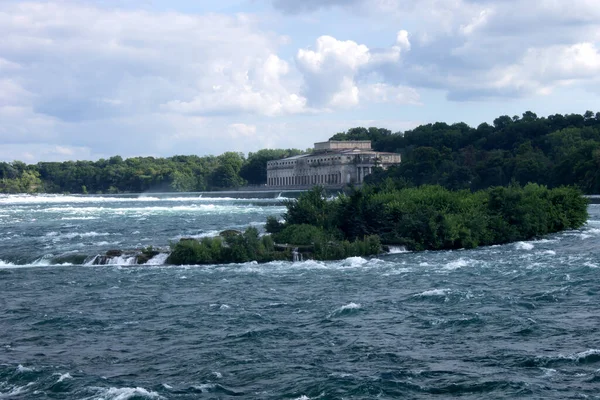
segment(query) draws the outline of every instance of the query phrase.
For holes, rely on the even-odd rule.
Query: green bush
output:
[[[256,228],[250,227],[243,233],[239,235],[228,235],[224,238],[220,237],[210,238],[209,237],[203,238],[199,241],[194,239],[183,239],[178,242],[171,245],[171,253],[167,260],[168,264],[186,265],[195,264],[240,263],[252,261],[265,262],[284,259],[291,259],[290,252],[276,252],[273,240],[270,236],[260,236]]]
[[[266,232],[271,233],[271,234],[280,232],[284,227],[284,225],[278,221],[278,219],[272,216],[268,216],[266,222],[265,228]]]
[[[361,252],[336,242],[345,240],[351,243],[376,235],[383,243],[403,245],[412,250],[431,250],[469,248],[529,239],[568,229],[579,228],[587,219],[587,201],[578,188],[564,187],[552,189],[536,184],[529,184],[524,187],[514,184],[504,187],[495,187],[473,193],[467,190],[452,191],[439,186],[426,186],[398,189],[386,181],[380,186],[366,186],[359,190],[354,190],[331,201],[326,200],[319,188],[302,194],[297,201],[287,203],[288,211],[284,216],[284,227],[274,238],[276,242],[302,245],[314,243],[316,247],[315,256],[330,259]]]
[[[297,225],[288,225],[280,232],[273,235],[273,240],[278,243],[282,244],[303,245],[313,245],[314,243],[323,242],[328,239],[322,228],[306,224],[299,224]]]

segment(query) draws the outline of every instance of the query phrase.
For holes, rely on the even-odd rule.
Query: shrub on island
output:
[[[328,202],[322,188],[316,188],[301,195],[297,201],[289,200],[286,205],[288,209],[284,216],[284,223],[277,227],[284,233],[294,226],[305,225],[316,227],[337,240],[357,241],[375,235],[386,245],[401,245],[413,250],[433,250],[467,248],[526,240],[567,229],[575,229],[581,227],[587,219],[587,199],[583,197],[580,190],[572,187],[563,187],[552,189],[536,184],[529,184],[524,187],[514,184],[505,187],[496,187],[473,193],[469,191],[451,191],[440,186],[426,186],[398,189],[390,185],[366,186],[359,190],[353,189],[348,193]]]
[[[277,251],[271,236],[266,236],[260,237],[257,229],[253,227],[248,227],[246,231],[240,234],[231,234],[224,237],[205,237],[200,240],[192,239],[183,239],[178,242],[171,244],[171,252],[166,263],[179,265],[206,264],[239,263],[252,261],[265,262],[276,260],[291,259],[291,251]]]
[[[366,186],[330,200],[326,198],[323,188],[317,187],[303,194],[296,200],[286,201],[287,212],[283,216],[283,224],[272,217],[267,219],[266,231],[272,235],[261,236],[253,226],[242,233],[231,232],[215,238],[183,239],[171,245],[172,250],[167,262],[173,264],[201,264],[238,263],[251,261],[266,262],[277,260],[292,260],[292,252],[302,252],[309,258],[320,260],[342,259],[353,256],[370,256],[382,253],[384,245],[401,245],[411,250],[433,250],[467,248],[526,240],[567,229],[580,228],[587,221],[587,200],[578,189],[570,187],[551,188],[531,183],[524,187],[514,184],[507,187],[496,187],[473,193],[469,191],[451,191],[440,186],[424,186],[417,188],[398,188],[392,185]]]

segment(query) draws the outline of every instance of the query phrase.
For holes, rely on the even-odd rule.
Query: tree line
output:
[[[469,189],[473,191],[495,186],[505,186],[514,181],[522,185],[533,182],[551,187],[574,184],[588,194],[600,194],[600,114],[588,111],[583,114],[554,115],[539,117],[533,112],[527,111],[520,117],[501,116],[495,119],[492,125],[483,122],[475,129],[464,123],[447,124],[439,122],[423,125],[403,133],[393,133],[387,129],[369,128],[354,128],[333,136],[331,140],[371,140],[374,150],[403,153],[402,163],[385,171],[380,170],[368,177],[366,182],[379,183],[389,178],[401,186],[439,185],[454,190]]]
[[[483,123],[474,128],[464,123],[447,124],[442,122],[423,125],[411,130],[393,133],[389,129],[356,127],[334,135],[330,140],[371,140],[374,150],[402,153],[402,163],[385,171],[377,170],[366,179],[368,183],[378,184],[387,180],[400,187],[427,185],[439,185],[452,190],[468,189],[474,191],[493,186],[505,186],[514,181],[522,185],[533,182],[551,187],[573,184],[588,194],[600,193],[600,114],[588,111],[583,114],[553,115],[541,118],[528,110],[521,116],[499,116],[491,124]],[[219,156],[179,155],[167,158],[139,157],[124,159],[119,156],[92,161],[41,162],[29,165],[19,161],[8,163],[0,161],[0,193],[106,193],[164,191],[198,191],[230,189],[246,185],[259,185],[267,183],[266,163],[270,161],[304,153],[297,149],[265,149],[246,155],[229,151]]]
[[[302,154],[302,151],[295,149],[264,149],[250,154],[246,158],[243,153],[227,152],[219,156],[207,156],[201,157],[193,155],[186,156],[180,155],[166,158],[136,157],[125,159],[119,156],[92,161],[41,162],[29,165],[19,161],[8,163],[0,162],[0,193],[92,193],[118,193],[155,191],[160,192],[182,192],[205,191],[236,188],[241,186],[262,184],[266,182],[266,161]]]

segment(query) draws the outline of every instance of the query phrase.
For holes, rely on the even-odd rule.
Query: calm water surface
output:
[[[591,204],[588,224],[580,230],[561,233],[539,240],[473,250],[392,254],[370,259],[352,258],[335,262],[283,262],[181,267],[164,265],[164,254],[156,257],[150,266],[130,266],[118,259],[110,266],[86,266],[86,258],[113,248],[165,247],[181,237],[203,237],[227,228],[262,227],[267,215],[279,215],[285,210],[278,200],[203,199],[195,195],[164,196],[150,195],[140,197],[0,196],[0,399],[223,399],[236,397],[254,399],[485,398],[600,399],[600,206]]]

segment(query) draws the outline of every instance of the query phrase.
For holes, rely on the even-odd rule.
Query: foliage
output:
[[[349,240],[336,241],[316,242],[314,257],[318,260],[334,260],[343,259],[348,257],[369,256],[380,254],[382,250],[380,239],[377,235],[369,235],[362,240],[348,241]]]
[[[329,201],[323,198],[320,189],[314,189],[301,195],[297,201],[289,203],[282,231],[274,235],[275,241],[302,245],[315,244],[315,257],[328,259],[363,253],[364,242],[376,238],[384,243],[402,245],[414,250],[431,250],[469,248],[529,239],[566,229],[574,229],[583,225],[587,219],[587,201],[578,189],[571,187],[548,188],[537,184],[529,184],[524,187],[514,183],[506,187],[495,187],[473,193],[467,190],[451,191],[438,185],[428,185],[415,188],[397,188],[392,185],[368,186]]]
[[[276,233],[280,232],[283,228],[283,224],[278,221],[278,219],[273,216],[268,216],[266,222],[265,228],[266,232],[271,233]]]
[[[293,224],[286,227],[280,232],[273,235],[273,240],[278,243],[284,244],[301,245],[312,245],[326,241],[328,238],[323,229],[316,226],[304,224]]]
[[[167,260],[167,263],[179,265],[237,263],[252,261],[266,262],[281,259],[291,259],[290,252],[285,252],[276,251],[274,243],[270,236],[266,236],[260,237],[256,228],[250,227],[244,233],[237,235],[229,235],[226,237],[203,238],[199,241],[194,239],[183,239],[176,243],[171,243],[171,252]]]
[[[266,184],[266,162],[272,159],[281,158],[300,153],[299,150],[289,149],[287,150],[262,150],[256,153],[250,153],[247,160],[242,153],[228,152],[217,157],[211,156],[200,157],[179,155],[167,158],[141,157],[134,157],[125,160],[119,156],[94,161],[40,162],[34,165],[27,165],[18,161],[10,163],[0,162],[0,193],[33,193],[37,192],[58,193],[110,193],[160,191],[185,192],[235,188],[246,184],[246,180],[253,184]]]
[[[495,119],[492,125],[484,123],[473,129],[464,123],[448,124],[439,122],[420,126],[412,130],[392,134],[377,128],[356,128],[334,135],[331,140],[371,140],[373,148],[378,151],[401,152],[404,160],[399,166],[375,173],[365,178],[368,183],[379,185],[385,178],[402,179],[409,186],[440,185],[453,190],[469,189],[473,191],[495,186],[505,186],[514,181],[522,185],[533,182],[551,187],[574,184],[588,194],[600,193],[600,114],[589,111],[584,114],[551,115],[546,118],[539,116],[529,110],[520,117],[501,116]]]
[[[308,224],[316,226],[320,228],[327,229],[331,227],[331,220],[332,214],[331,203],[326,200],[324,189],[320,186],[315,186],[313,189],[304,193],[297,199],[286,200],[283,204],[287,207],[287,211],[284,215],[284,219],[287,224]]]
[[[256,185],[259,184],[263,184],[267,182],[267,162],[273,160],[280,159],[297,155],[302,154],[302,151],[295,149],[263,149],[254,153],[250,152],[246,161],[241,168],[240,173],[241,178],[245,179],[250,184]]]

